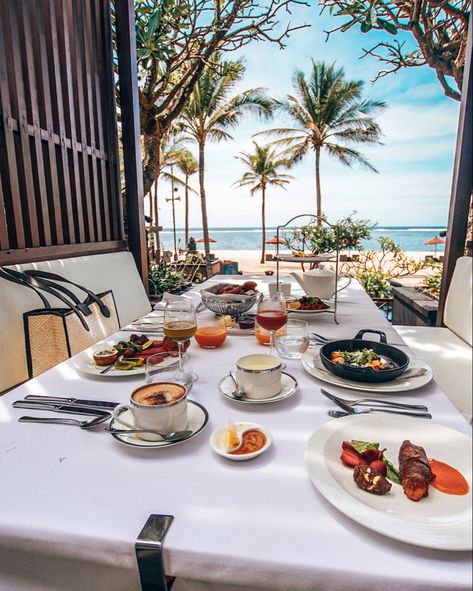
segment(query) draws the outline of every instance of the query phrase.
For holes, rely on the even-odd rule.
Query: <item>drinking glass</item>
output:
[[[190,300],[167,301],[164,312],[164,318],[163,331],[165,335],[175,341],[178,345],[179,357],[179,365],[182,370],[182,347],[183,343],[191,338],[195,334],[197,327],[195,310]]]
[[[259,300],[257,307],[257,311],[256,320],[259,326],[269,331],[270,337],[270,356],[273,352],[273,343],[275,331],[282,328],[287,322],[287,314],[285,298],[283,293],[279,292],[274,292]]]
[[[301,320],[289,320],[286,325],[284,334],[275,334],[275,345],[277,350],[281,357],[291,359],[300,359],[309,346],[309,331],[308,322]]]
[[[145,383],[176,383],[184,386],[188,393],[196,379],[190,358],[187,353],[182,353],[179,364],[176,358],[174,363],[170,362],[169,358],[164,361],[162,355],[158,354],[149,356],[146,360],[145,367]]]
[[[226,339],[227,335],[227,329],[225,319],[225,317],[206,314],[200,314],[197,319],[197,330],[195,334],[195,339],[202,348],[212,349],[220,347]]]

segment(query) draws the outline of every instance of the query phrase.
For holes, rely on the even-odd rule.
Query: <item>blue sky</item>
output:
[[[359,59],[363,48],[369,48],[383,37],[378,33],[363,35],[358,28],[345,33],[335,33],[326,43],[324,31],[340,24],[341,20],[325,14],[320,16],[316,7],[306,8],[299,7],[292,20],[312,24],[310,28],[293,33],[284,51],[269,43],[251,44],[238,53],[246,58],[247,71],[238,91],[253,87],[265,87],[271,96],[281,97],[292,91],[291,78],[296,67],[309,73],[311,59],[332,62],[344,67],[347,78],[366,80],[365,94],[386,101],[389,107],[377,118],[383,132],[383,145],[360,149],[380,172],[376,174],[358,166],[349,169],[323,154],[321,163],[323,207],[330,221],[356,210],[360,216],[385,225],[446,225],[459,109],[457,102],[445,97],[433,71],[426,66],[402,71],[371,83],[381,65],[374,57]],[[251,197],[246,189],[233,189],[232,185],[243,173],[242,164],[234,157],[241,151],[252,151],[252,134],[269,127],[286,126],[287,122],[280,115],[271,123],[264,123],[254,118],[246,118],[232,134],[235,140],[218,144],[208,144],[206,155],[206,186],[210,227],[260,226],[260,199],[258,195]],[[314,157],[310,155],[290,173],[296,178],[286,191],[275,188],[268,193],[267,222],[271,225],[283,223],[295,214],[315,211]],[[201,226],[198,197],[191,198],[190,217],[191,226]],[[170,204],[162,204],[159,212],[163,225],[169,227],[171,222]],[[176,204],[177,226],[183,226],[183,205]],[[197,177],[192,184],[197,188]]]

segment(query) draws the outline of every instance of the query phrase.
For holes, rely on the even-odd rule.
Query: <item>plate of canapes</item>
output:
[[[386,536],[418,546],[453,551],[472,549],[472,452],[471,439],[458,431],[423,419],[378,414],[342,418],[328,422],[312,435],[305,450],[305,465],[312,483],[327,500],[345,515],[366,527]]]

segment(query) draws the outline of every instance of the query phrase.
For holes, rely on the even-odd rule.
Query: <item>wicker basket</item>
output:
[[[253,295],[235,294],[225,294],[219,295],[215,293],[218,289],[227,284],[223,283],[220,283],[206,290],[201,290],[202,303],[210,310],[216,314],[227,315],[234,317],[238,317],[249,311],[255,304],[260,294],[258,292]]]

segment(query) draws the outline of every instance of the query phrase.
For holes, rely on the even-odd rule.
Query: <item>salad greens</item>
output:
[[[364,348],[364,349],[351,352],[348,351],[338,352],[345,360],[348,363],[357,365],[362,366],[368,363],[379,359],[379,355],[372,349]]]
[[[386,478],[391,481],[397,484],[401,484],[400,472],[399,471],[390,460],[383,456],[382,460],[386,466],[387,470]],[[362,453],[369,449],[378,450],[380,444],[377,442],[367,442],[355,440],[352,440],[351,443],[358,453]]]

